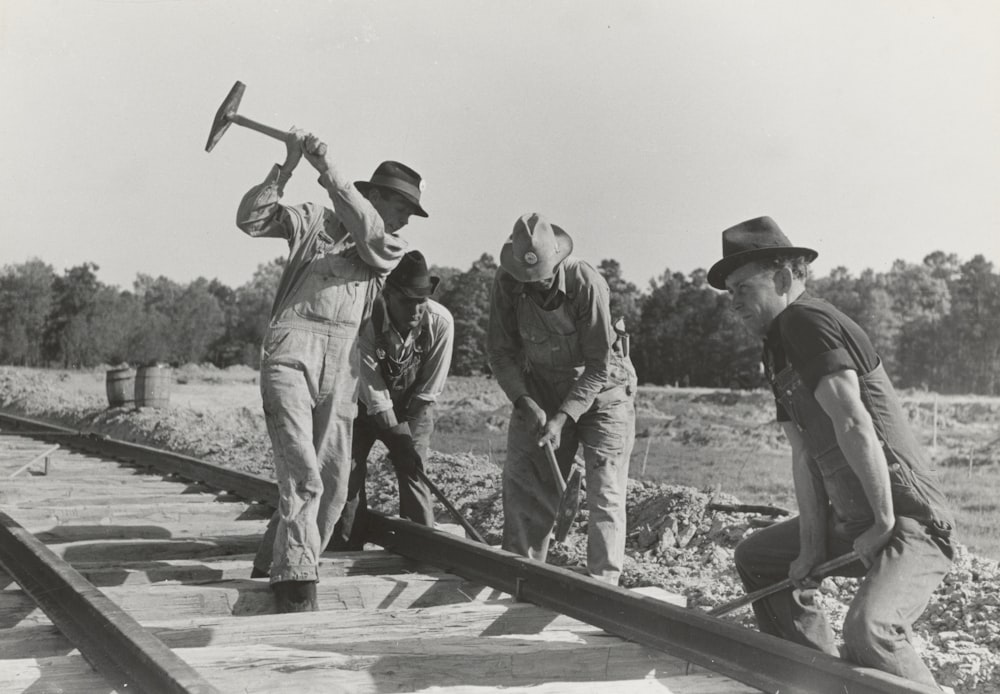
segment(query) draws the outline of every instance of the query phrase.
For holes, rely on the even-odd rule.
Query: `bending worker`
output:
[[[289,243],[289,257],[281,277],[262,346],[260,382],[265,418],[272,445],[279,492],[279,507],[269,525],[254,562],[254,576],[269,576],[279,612],[317,610],[318,556],[328,542],[347,496],[352,425],[356,410],[359,367],[357,345],[359,328],[386,275],[396,266],[406,249],[406,242],[396,235],[413,214],[427,216],[420,204],[421,178],[414,170],[393,161],[380,164],[370,181],[352,183],[338,171],[319,138],[294,129],[288,137],[286,162],[272,168],[264,182],[252,188],[241,201],[236,224],[251,237],[281,237]],[[319,173],[319,184],[328,192],[333,209],[310,203],[292,206],[281,205],[283,188],[303,155]]]
[[[538,214],[527,214],[518,219],[510,237],[503,247],[491,294],[491,311],[487,338],[489,362],[496,379],[514,406],[509,426],[507,457],[502,476],[504,519],[502,548],[544,562],[560,496],[557,480],[553,479],[541,446],[545,441],[553,445],[564,478],[570,469],[577,449],[582,444],[586,466],[586,495],[589,512],[587,570],[592,577],[617,585],[624,563],[626,486],[635,425],[634,396],[636,381],[624,338],[612,326],[607,282],[590,264],[570,256],[574,244],[567,233]]]
[[[934,679],[910,641],[911,627],[948,571],[952,560],[952,515],[934,479],[927,456],[909,426],[908,418],[868,337],[854,321],[828,303],[805,291],[809,263],[818,255],[815,250],[793,246],[772,219],[761,216],[723,231],[723,258],[708,271],[710,285],[731,292],[733,309],[763,341],[764,370],[777,402],[777,416],[791,445],[793,478],[800,516],[756,532],[737,546],[734,561],[748,593],[790,577],[797,587],[754,602],[754,611],[761,631],[912,680],[934,686]],[[844,620],[844,653],[837,648],[826,614],[814,602],[816,585],[807,580],[815,566],[854,550],[861,558],[837,573],[862,579]]]
[[[368,320],[362,328],[360,341],[361,371],[360,401],[353,431],[353,461],[347,502],[330,545],[332,550],[361,550],[365,543],[367,506],[365,487],[368,455],[376,439],[385,442],[397,478],[399,493],[399,516],[417,523],[434,527],[432,495],[417,470],[423,471],[434,426],[434,406],[445,385],[451,360],[454,337],[454,320],[448,309],[430,298],[440,279],[430,275],[424,256],[419,251],[409,251],[390,274]]]

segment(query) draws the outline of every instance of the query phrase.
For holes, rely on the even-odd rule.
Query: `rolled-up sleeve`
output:
[[[263,182],[251,188],[243,197],[238,207],[236,224],[243,232],[252,237],[290,238],[291,232],[285,212],[285,207],[280,204],[284,186],[289,177],[279,165],[274,165]]]
[[[498,268],[492,287],[490,301],[490,311],[487,335],[487,349],[489,365],[498,383],[512,403],[528,392],[522,368],[522,347],[518,330],[511,288],[512,278],[509,283],[503,280],[504,271]]]
[[[450,312],[442,306],[435,306],[434,312],[430,317],[431,347],[423,359],[416,388],[412,397],[429,402],[435,402],[444,389],[451,363],[454,339],[454,323]]]
[[[595,399],[607,384],[611,351],[613,340],[613,332],[610,313],[610,297],[606,283],[597,272],[582,264],[579,267],[579,289],[572,300],[577,332],[584,359],[584,369],[559,408],[576,422],[593,404]]]
[[[387,274],[396,266],[408,247],[408,243],[399,236],[386,232],[383,220],[369,201],[349,182],[339,182],[327,174],[319,176],[319,182],[328,192],[336,214],[352,238],[362,260],[380,274]]]

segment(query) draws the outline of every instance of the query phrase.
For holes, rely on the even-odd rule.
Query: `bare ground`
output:
[[[87,431],[98,431],[116,438],[167,448],[245,471],[272,474],[270,448],[261,413],[255,372],[244,367],[222,370],[191,365],[175,370],[169,409],[107,409],[103,368],[90,371],[55,371],[0,367],[0,410],[46,420]],[[707,609],[743,594],[731,562],[736,543],[769,519],[758,513],[739,513],[712,509],[712,504],[739,504],[731,495],[703,492],[695,488],[630,480],[628,495],[628,541],[624,587],[655,585],[686,596],[691,609]],[[914,640],[939,681],[961,692],[1000,692],[1000,572],[996,562],[961,550],[957,562],[915,628]],[[724,391],[687,391],[679,398],[676,389],[643,388],[637,409],[646,429],[640,436],[667,435],[679,445],[696,446],[729,438],[737,445],[747,446],[747,437],[756,438],[758,446],[781,446],[773,427],[767,426],[767,398]],[[502,524],[499,468],[490,455],[434,453],[428,462],[429,473],[453,503],[492,545],[499,543]],[[507,404],[494,383],[483,379],[453,379],[440,404],[439,432],[502,431],[506,424]],[[369,503],[385,513],[395,513],[397,500],[394,479],[379,445],[370,464]],[[549,561],[558,564],[584,564],[587,514],[583,511],[565,543],[554,547]],[[857,585],[853,579],[826,579],[821,598],[838,626]],[[753,628],[749,610],[743,609],[723,618]],[[911,406],[911,417],[932,417],[930,402],[920,403]],[[937,417],[968,421],[972,414],[945,409]],[[997,452],[986,445],[968,453],[992,461]],[[992,411],[993,403],[966,405]],[[948,435],[947,421],[940,422],[943,437]]]

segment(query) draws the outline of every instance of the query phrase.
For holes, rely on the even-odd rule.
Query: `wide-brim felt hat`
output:
[[[420,251],[409,251],[403,255],[396,267],[392,270],[386,279],[386,283],[404,295],[410,298],[427,298],[434,293],[440,281],[439,277],[430,275],[425,258]]]
[[[545,217],[536,213],[530,213],[524,215],[517,220],[510,236],[501,249],[500,258],[500,266],[519,282],[529,282],[547,279],[553,276],[558,266],[573,250],[573,240],[561,227],[550,223]]]
[[[413,169],[401,163],[394,161],[383,161],[376,169],[369,181],[355,181],[354,186],[365,196],[373,186],[394,190],[411,203],[417,216],[428,217],[428,213],[423,209],[420,203],[420,197],[425,185],[420,175]]]
[[[810,248],[794,246],[773,220],[766,215],[742,222],[723,231],[723,258],[712,266],[707,275],[708,282],[714,288],[724,290],[726,278],[735,270],[750,262],[767,258],[802,256],[810,263],[818,256],[818,252]]]

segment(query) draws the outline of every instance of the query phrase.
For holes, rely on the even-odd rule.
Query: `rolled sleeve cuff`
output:
[[[801,372],[802,379],[811,390],[815,390],[822,378],[836,372],[849,369],[856,370],[854,361],[845,348],[838,348],[818,355],[805,364]]]
[[[559,409],[575,422],[591,407],[592,401],[589,404],[581,400],[572,398],[563,402]]]

